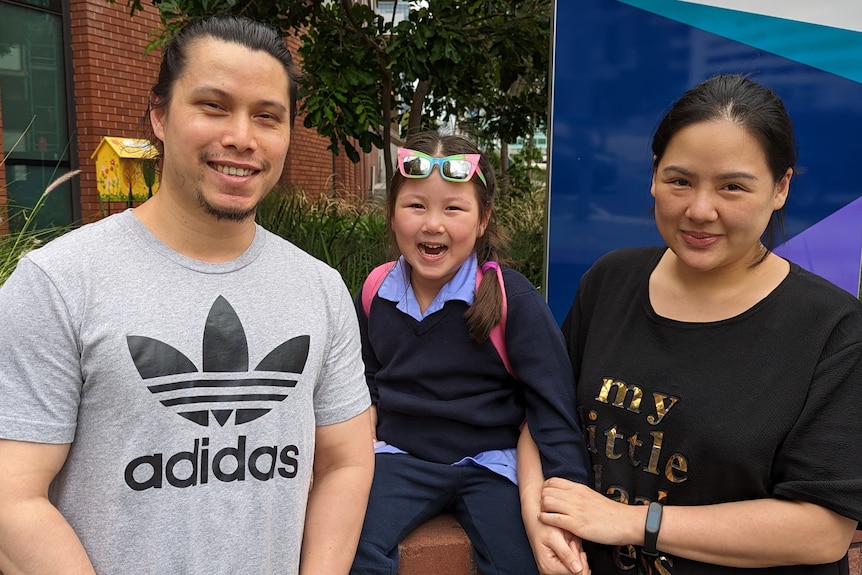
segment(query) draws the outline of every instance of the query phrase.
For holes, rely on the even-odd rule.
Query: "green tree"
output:
[[[391,177],[390,126],[394,121],[411,131],[434,125],[437,119],[451,114],[466,119],[466,123],[481,142],[512,141],[545,125],[548,99],[547,84],[551,0],[430,0],[412,3],[408,19],[395,23],[392,17],[375,14],[368,6],[349,0],[326,2],[298,0],[150,0],[160,11],[163,27],[154,45],[160,44],[180,27],[186,19],[219,13],[241,14],[269,23],[288,35],[298,35],[302,42],[300,52],[305,77],[300,91],[305,125],[330,139],[330,149],[337,155],[342,147],[350,160],[359,161],[358,147],[368,153],[373,146],[384,149],[387,180]],[[142,0],[126,0],[132,14],[142,9]]]

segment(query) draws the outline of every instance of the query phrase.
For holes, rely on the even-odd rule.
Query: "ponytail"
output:
[[[477,288],[473,303],[464,314],[467,323],[471,338],[480,343],[487,340],[491,331],[502,320],[503,297],[500,282],[497,277],[496,268],[505,263],[501,254],[501,247],[507,243],[507,238],[502,229],[496,226],[492,216],[482,237],[477,240],[476,247],[477,259],[483,273],[482,279]]]

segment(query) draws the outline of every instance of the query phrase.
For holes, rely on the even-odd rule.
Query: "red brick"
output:
[[[448,514],[436,517],[423,524],[402,541],[399,547],[400,559],[398,575],[477,575],[477,571],[473,558],[472,547],[465,533],[455,518]]]
[[[862,551],[859,546],[851,547],[848,554],[849,562],[849,575],[862,575]]]
[[[102,218],[91,155],[104,135],[115,135],[133,137],[147,137],[141,123],[146,111],[149,89],[156,79],[160,60],[160,52],[145,53],[151,32],[160,26],[159,13],[149,2],[141,3],[145,10],[130,18],[125,3],[108,4],[103,0],[70,0],[71,47],[78,149],[78,162],[82,170],[80,178],[82,220],[86,222]],[[336,157],[328,150],[329,140],[318,135],[315,130],[303,128],[303,117],[297,117],[282,181],[286,187],[301,188],[313,196],[320,194],[354,195],[365,197],[371,184],[372,167],[376,166],[377,156],[374,152],[357,164],[350,162],[343,153]],[[288,37],[286,41],[294,56],[299,45],[298,37]]]

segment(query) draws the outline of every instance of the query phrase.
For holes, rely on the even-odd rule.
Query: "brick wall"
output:
[[[446,514],[430,520],[411,533],[399,546],[401,560],[397,575],[436,575],[441,572],[450,575],[478,575],[472,556],[472,545],[458,523],[451,515]],[[857,531],[852,541],[849,551],[849,575],[862,575],[862,531]]]
[[[143,137],[142,121],[146,108],[148,90],[158,74],[159,53],[144,54],[150,31],[159,24],[158,12],[150,3],[144,2],[145,11],[130,18],[125,3],[108,4],[105,0],[71,0],[70,5],[70,21],[72,32],[72,52],[75,108],[78,140],[78,159],[82,172],[80,176],[82,220],[88,222],[100,218],[102,213],[98,198],[94,164],[90,157],[103,136]],[[125,203],[105,207],[108,213],[125,209]]]
[[[857,531],[852,541],[849,552],[849,575],[862,575],[862,531]]]
[[[318,135],[315,129],[303,127],[303,117],[297,116],[283,179],[284,185],[299,187],[314,196],[321,193],[334,193],[342,197],[354,195],[366,197],[371,184],[371,170],[377,163],[377,150],[372,150],[371,154],[363,155],[359,164],[353,164],[342,151],[336,157],[328,148],[329,140]],[[301,71],[302,61],[297,52],[300,43],[297,37],[289,37],[287,43]]]
[[[90,157],[104,135],[146,137],[148,131],[142,123],[145,114],[149,89],[157,77],[160,53],[144,54],[150,32],[159,26],[158,12],[149,2],[143,2],[144,11],[130,18],[126,3],[109,4],[104,0],[70,0],[74,94],[78,140],[78,159],[82,172],[80,178],[82,220],[88,222],[100,218],[103,212],[98,199],[94,165]],[[370,185],[371,166],[376,165],[376,154],[371,154],[357,165],[350,162],[343,153],[335,157],[327,148],[329,142],[314,131],[302,126],[302,116],[297,118],[282,182],[285,186],[302,188],[312,194],[336,192],[340,195],[355,194],[365,198]],[[125,208],[125,202],[108,206],[105,212],[112,213]],[[295,52],[299,40],[290,37],[287,42]]]

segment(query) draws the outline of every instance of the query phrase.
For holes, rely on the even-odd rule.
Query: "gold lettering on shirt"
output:
[[[612,388],[616,388],[616,392],[612,400],[612,406],[623,408],[624,406],[626,397],[631,393],[631,399],[626,409],[634,413],[640,413],[640,406],[643,396],[643,392],[641,388],[634,385],[630,386],[621,381],[614,380],[611,378],[604,378],[599,394],[595,399],[603,403],[607,404]]]
[[[612,486],[607,489],[606,496],[615,501],[625,504],[629,504],[629,494],[627,490],[620,486]]]
[[[654,474],[658,475],[658,463],[661,452],[664,433],[655,431],[650,433],[653,439],[652,448],[651,446],[648,465],[642,470]]]
[[[623,454],[615,452],[615,444],[617,439],[624,439],[624,435],[617,432],[616,425],[606,431],[605,434],[607,438],[606,445],[605,454],[608,459],[619,459]]]
[[[636,456],[636,452],[637,448],[642,446],[643,442],[638,439],[638,435],[637,433],[632,436],[628,438],[629,448],[628,446],[629,458],[630,464],[634,467],[640,466],[640,460]]]
[[[678,398],[658,393],[653,393],[655,407],[656,409],[656,416],[650,415],[646,418],[648,423],[656,426],[679,400]],[[669,399],[669,403],[665,402]]]
[[[682,455],[678,453],[675,453],[670,456],[665,467],[665,475],[668,480],[674,483],[679,483],[683,482],[687,479],[688,465],[687,459]]]
[[[596,426],[594,423],[586,426],[586,432],[587,446],[589,451],[594,454],[598,453],[596,445]],[[588,421],[595,422],[597,419],[598,415],[596,411],[590,410],[587,415]]]
[[[617,569],[624,571],[635,569],[638,557],[636,549],[633,545],[628,545],[624,546],[616,546],[613,551],[613,560]]]

